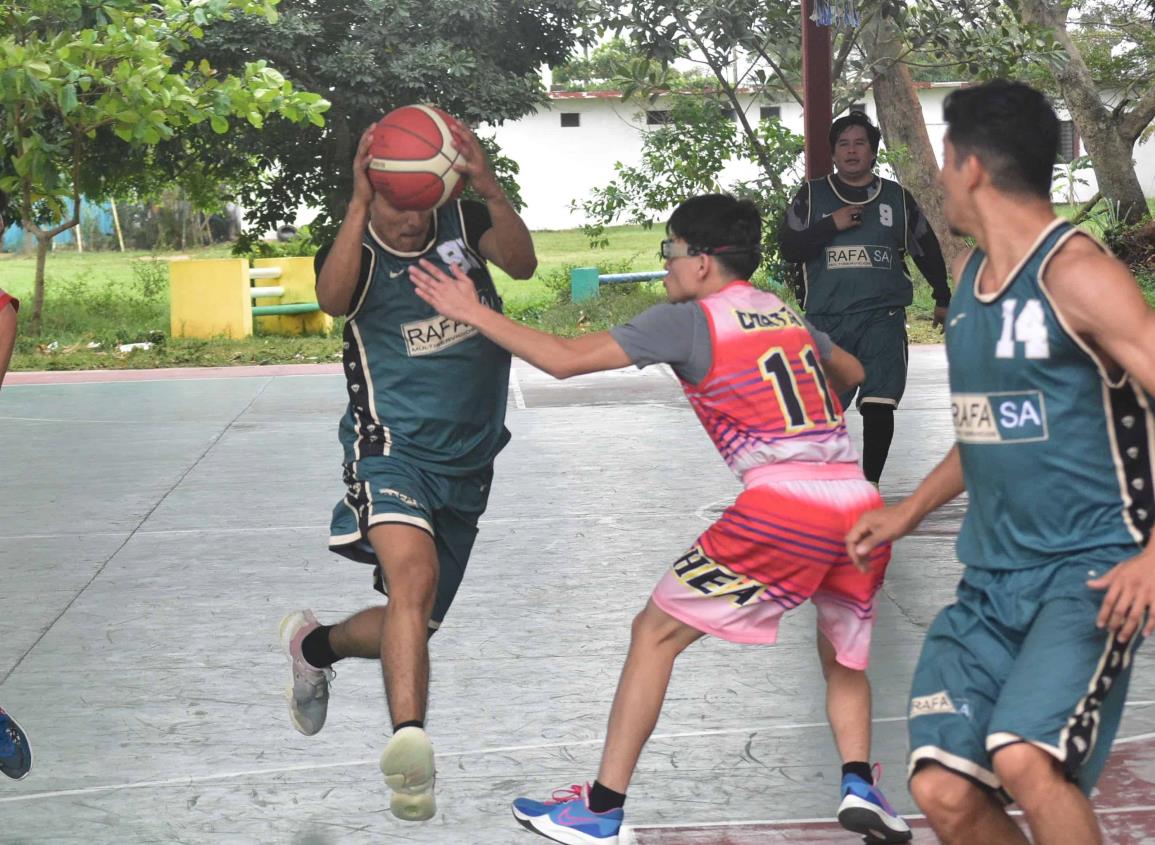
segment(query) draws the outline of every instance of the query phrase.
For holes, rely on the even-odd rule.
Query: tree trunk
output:
[[[55,237],[66,230],[79,227],[80,217],[80,196],[74,168],[73,197],[73,217],[47,230],[41,228],[35,221],[32,214],[32,186],[28,176],[23,179],[22,186],[21,225],[25,233],[34,236],[37,242],[37,249],[31,330],[32,335],[39,335],[41,330],[41,320],[45,296],[45,271],[47,254]]]
[[[1136,223],[1148,216],[1146,200],[1133,163],[1133,140],[1124,135],[1122,116],[1113,116],[1102,102],[1098,87],[1078,47],[1067,32],[1067,10],[1051,0],[1023,0],[1021,7],[1024,21],[1048,28],[1067,53],[1068,61],[1054,73],[1054,78],[1090,155],[1100,192],[1121,223]]]
[[[952,235],[945,217],[942,192],[937,180],[939,169],[926,127],[925,120],[910,69],[898,59],[904,48],[898,30],[890,19],[878,16],[871,33],[865,34],[862,45],[875,69],[873,91],[880,127],[888,149],[906,148],[909,154],[897,162],[895,167],[901,182],[915,198],[938,238],[949,270],[957,258],[966,252],[967,246],[961,239]]]
[[[45,296],[45,275],[47,255],[52,243],[53,236],[46,233],[36,233],[36,239],[37,243],[32,322],[30,334],[34,336],[40,336],[42,315]]]

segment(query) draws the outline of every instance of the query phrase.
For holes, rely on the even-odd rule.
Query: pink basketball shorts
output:
[[[739,643],[774,644],[781,616],[810,598],[817,608],[819,628],[835,647],[838,662],[852,669],[865,669],[868,664],[871,634],[875,615],[875,595],[881,586],[891,550],[887,543],[872,553],[870,571],[864,574],[854,567],[845,550],[845,536],[863,512],[883,506],[875,487],[862,479],[781,482],[747,488],[660,580],[651,597],[660,608],[685,624],[720,638]]]

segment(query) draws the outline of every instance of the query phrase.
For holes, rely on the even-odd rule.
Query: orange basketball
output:
[[[375,125],[368,175],[373,185],[395,209],[421,211],[434,209],[459,196],[465,184],[453,165],[461,157],[453,143],[451,128],[459,125],[455,118],[429,104],[399,107],[388,114]]]

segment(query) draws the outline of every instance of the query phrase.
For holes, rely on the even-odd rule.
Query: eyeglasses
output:
[[[678,243],[673,239],[666,239],[661,242],[659,254],[661,259],[666,260],[683,257],[695,256],[701,254],[709,254],[710,250],[694,247],[685,243]]]

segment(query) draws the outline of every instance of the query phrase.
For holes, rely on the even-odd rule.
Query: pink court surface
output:
[[[442,629],[433,640],[429,728],[438,756],[438,815],[423,825],[393,819],[376,762],[389,734],[379,671],[370,661],[340,663],[324,732],[303,738],[290,727],[284,695],[288,672],[275,635],[285,612],[309,606],[327,623],[377,601],[366,568],[337,558],[326,549],[329,512],[343,492],[336,426],[345,399],[339,366],[9,375],[0,398],[0,701],[33,740],[34,771],[20,783],[0,778],[0,843],[415,843],[419,845],[530,845],[541,840],[516,825],[510,800],[593,779],[633,616],[662,572],[738,492],[738,484],[712,449],[671,374],[659,367],[559,382],[515,361],[507,418],[514,440],[498,460],[492,494],[464,584]],[[835,825],[839,763],[825,720],[812,608],[805,605],[783,623],[778,646],[758,649],[704,639],[679,659],[660,721],[631,785],[623,845],[757,845],[862,842]],[[936,612],[950,601],[960,572],[952,544],[966,503],[955,503],[898,545],[881,598],[870,672],[874,690],[874,757],[884,766],[883,789],[915,828],[915,844],[934,842],[905,787],[907,691],[925,631]],[[1138,654],[1120,739],[1094,800],[1109,843],[1155,843],[1155,670],[1145,647]],[[910,492],[953,442],[942,347],[912,348],[912,373],[882,491],[892,501]]]

